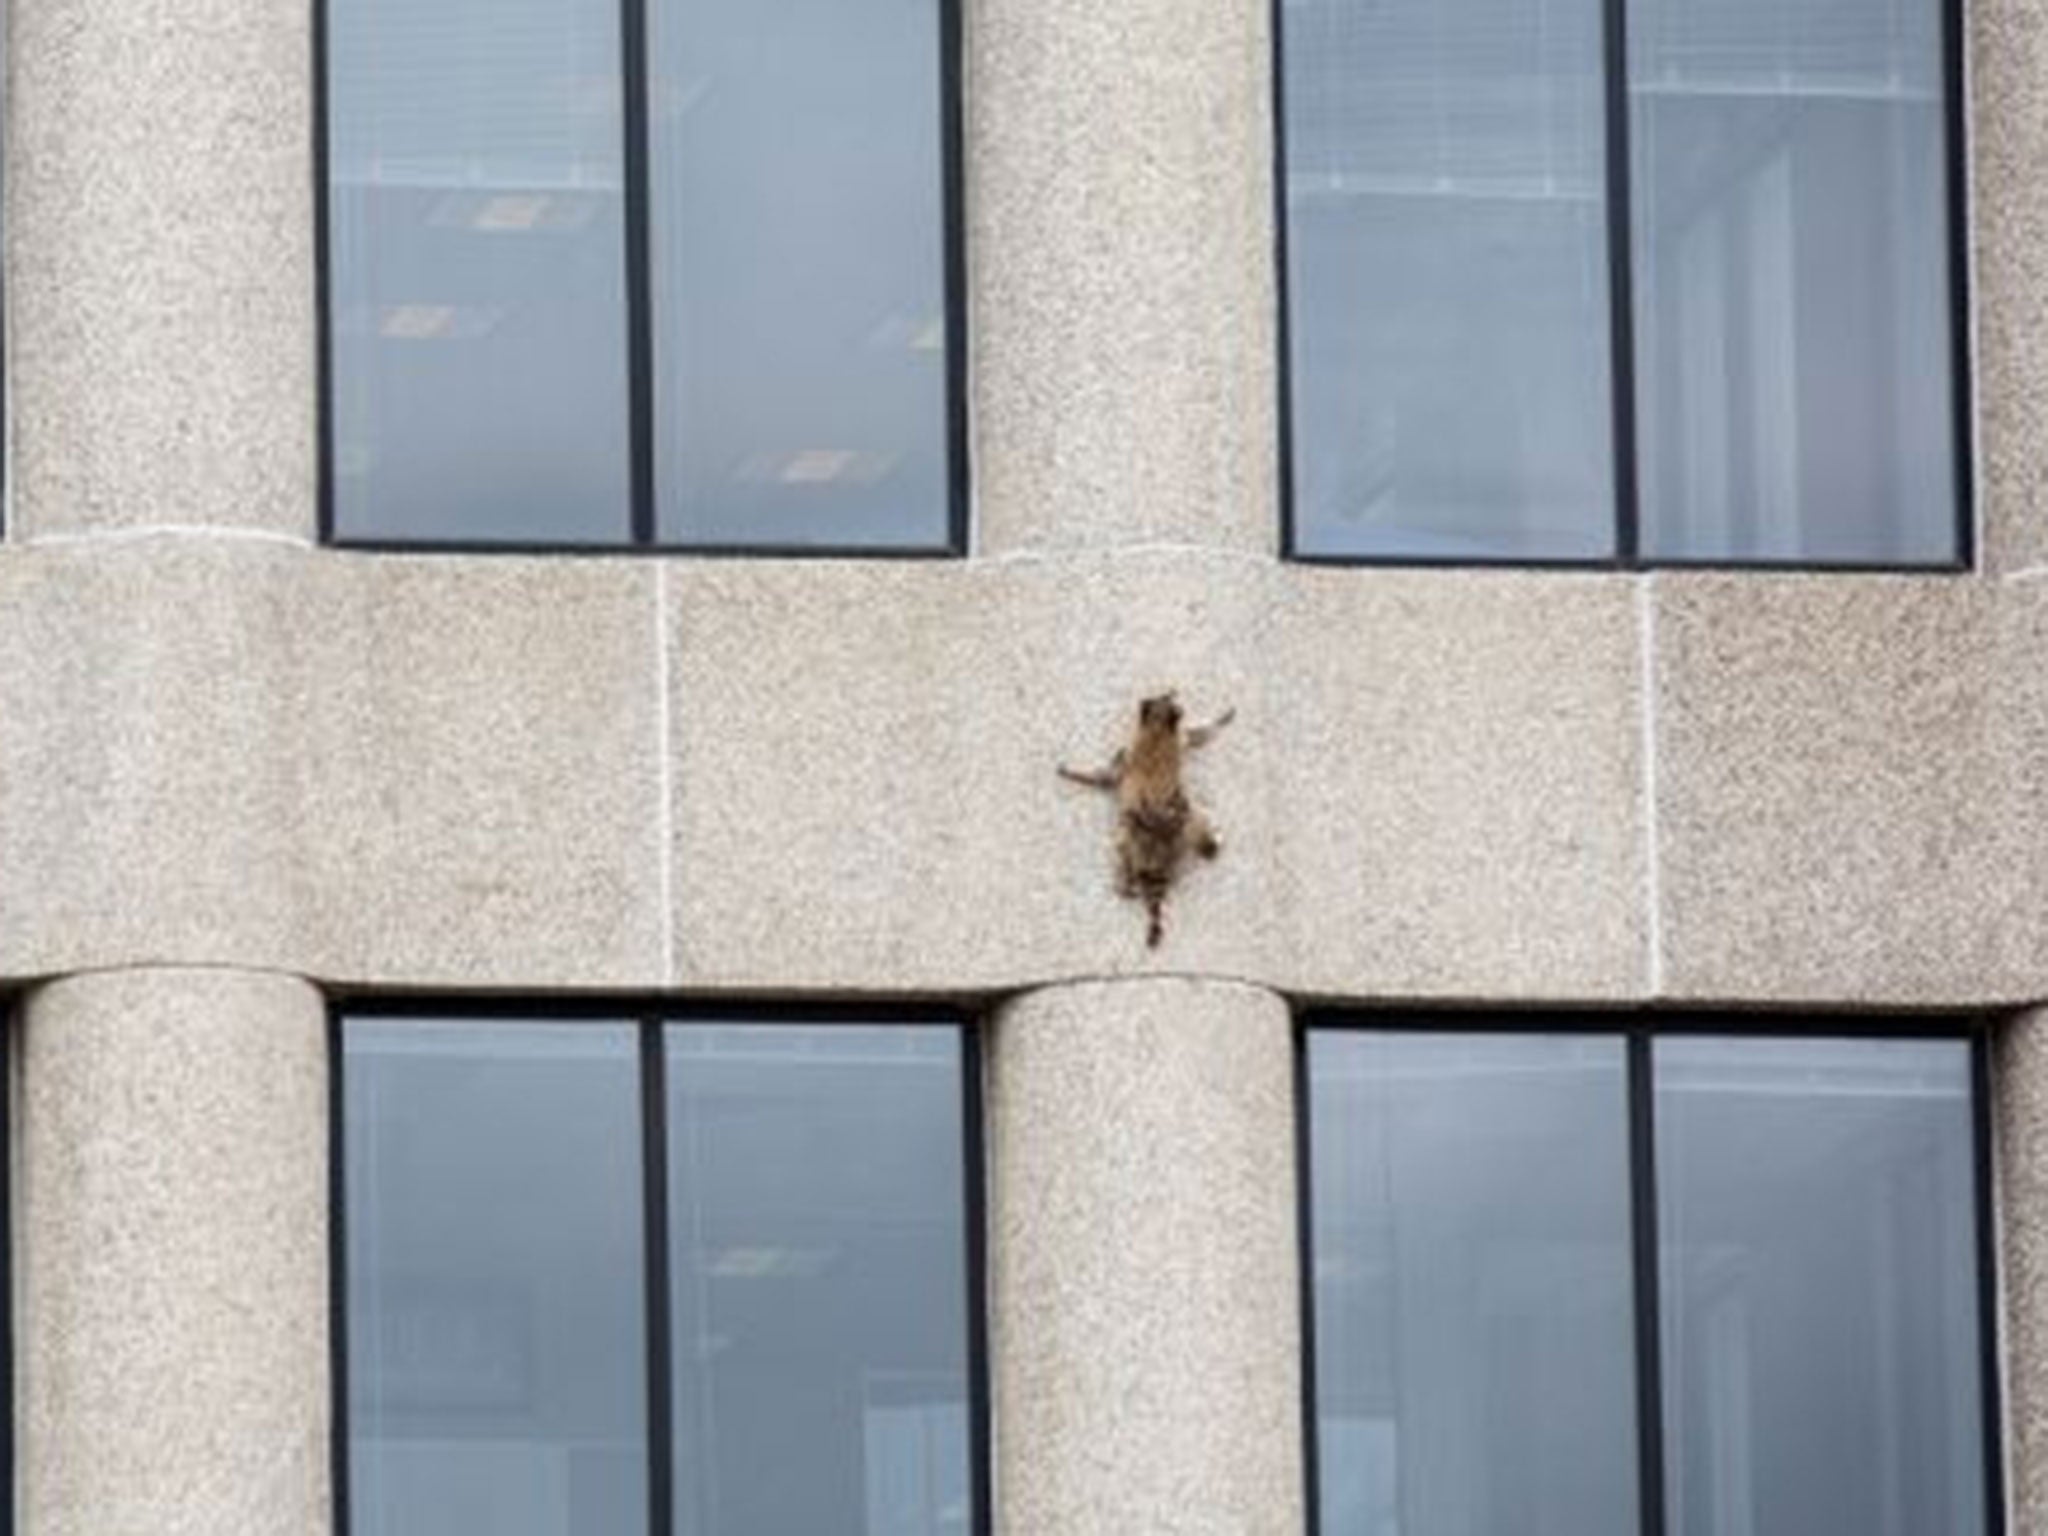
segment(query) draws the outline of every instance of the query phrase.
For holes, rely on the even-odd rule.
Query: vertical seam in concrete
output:
[[[654,822],[659,843],[658,851],[662,975],[665,987],[673,987],[676,979],[674,882],[674,776],[667,562],[657,559],[654,568],[654,614],[653,635],[656,648],[658,801]]]
[[[1658,784],[1658,711],[1656,665],[1656,610],[1653,574],[1639,577],[1636,588],[1639,662],[1641,790],[1644,841],[1643,898],[1645,906],[1646,982],[1650,996],[1661,996],[1664,987],[1661,912],[1661,835]]]

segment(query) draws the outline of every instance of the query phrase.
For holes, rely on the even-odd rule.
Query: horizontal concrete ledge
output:
[[[1620,1005],[1657,1000],[1968,1007],[2048,996],[2048,708],[2048,586],[1950,577],[1747,577],[1311,568],[1180,545],[931,563],[374,556],[259,540],[161,537],[0,548],[0,922],[0,981],[150,962],[271,968],[342,988],[981,997],[1066,979],[1172,973],[1236,978],[1303,998]],[[1199,715],[1234,705],[1238,721],[1190,765],[1190,791],[1223,829],[1223,857],[1190,869],[1169,902],[1165,944],[1146,950],[1141,912],[1113,892],[1111,802],[1055,777],[1057,763],[1106,760],[1126,736],[1137,697],[1169,686]]]

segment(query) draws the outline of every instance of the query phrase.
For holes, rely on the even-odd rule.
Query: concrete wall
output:
[[[383,557],[314,548],[314,274],[307,7],[256,0],[9,0],[7,243],[12,493],[0,599],[0,984],[21,988],[21,1500],[26,1532],[319,1532],[325,1461],[299,1459],[325,1412],[318,988],[613,990],[1007,998],[991,1037],[1001,1502],[1010,1532],[1157,1527],[1176,1488],[1201,1488],[1222,1531],[1291,1530],[1299,1513],[1284,1007],[1303,1000],[1984,1008],[2048,999],[2048,448],[2048,3],[1979,0],[1972,6],[1982,559],[1965,577],[1314,570],[1278,564],[1268,4],[1255,0],[968,0],[967,155],[975,526],[972,558],[940,563]],[[1159,951],[1110,888],[1108,806],[1051,771],[1113,750],[1139,694],[1165,686],[1241,718],[1194,769],[1228,846],[1175,896]],[[2008,1251],[2038,1217],[2030,1034],[2002,1059]],[[2014,1487],[2036,1508],[2039,1297],[2013,1287]],[[1246,1270],[1204,1267],[1192,1244],[1228,1216],[1263,1246]],[[255,1333],[215,1252],[244,1254],[281,1301]],[[181,1381],[174,1467],[142,1443],[149,1389]],[[1242,1402],[1175,1421],[1192,1362],[1242,1384]],[[1107,1250],[1099,1212],[1167,1190],[1130,1255]],[[1140,1406],[1127,1424],[1104,1415],[1124,1383]]]

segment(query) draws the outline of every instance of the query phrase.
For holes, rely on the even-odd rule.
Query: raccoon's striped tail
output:
[[[1148,917],[1148,923],[1146,943],[1149,948],[1157,948],[1163,939],[1163,891],[1155,889],[1146,892],[1145,899]]]

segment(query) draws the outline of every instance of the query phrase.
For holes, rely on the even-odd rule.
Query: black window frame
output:
[[[327,1006],[330,1434],[329,1455],[333,1536],[351,1536],[344,1042],[348,1020],[407,1019],[437,1023],[480,1019],[506,1026],[584,1021],[632,1024],[637,1036],[641,1119],[643,1271],[647,1366],[647,1536],[668,1536],[674,1529],[673,1439],[667,1172],[667,1100],[663,1031],[667,1025],[951,1026],[959,1040],[966,1335],[965,1348],[970,1499],[969,1536],[994,1536],[988,1306],[986,1128],[981,1020],[968,1011],[919,1002],[839,1004],[686,1001],[640,996],[574,998],[379,996],[330,996]],[[1,1516],[0,1536],[10,1536]]]
[[[335,367],[330,198],[329,15],[350,0],[312,0],[312,124],[317,332],[317,543],[321,546],[380,553],[615,556],[674,555],[709,558],[940,560],[964,558],[969,552],[971,488],[965,228],[962,0],[930,0],[938,9],[943,314],[946,344],[943,436],[947,453],[945,538],[929,546],[679,542],[662,540],[658,534],[655,450],[649,77],[647,7],[677,0],[619,0],[623,143],[626,351],[628,371],[630,521],[627,536],[620,541],[354,538],[339,535],[335,521]]]
[[[1607,556],[1588,558],[1321,553],[1303,550],[1297,536],[1292,368],[1284,0],[1269,0],[1277,366],[1278,466],[1282,561],[1307,565],[1438,568],[1500,568],[1575,571],[1729,570],[1859,574],[1962,575],[1974,570],[1977,553],[1975,382],[1972,366],[1972,300],[1969,229],[1970,209],[1965,0],[1939,0],[1942,59],[1946,239],[1954,476],[1955,553],[1949,560],[1892,562],[1791,560],[1779,558],[1645,558],[1640,549],[1637,401],[1627,13],[1629,0],[1601,0],[1604,101],[1604,185],[1609,285],[1610,374],[1615,546]]]
[[[1991,1075],[1992,1021],[1980,1017],[1779,1015],[1711,1013],[1533,1013],[1477,1010],[1460,1014],[1314,1009],[1297,1011],[1294,1021],[1294,1115],[1301,1345],[1301,1400],[1307,1536],[1319,1536],[1321,1522],[1319,1470],[1312,1138],[1309,1045],[1311,1033],[1366,1033],[1602,1036],[1622,1040],[1626,1054],[1631,1293],[1633,1308],[1638,1521],[1634,1536],[1665,1536],[1667,1528],[1653,1063],[1652,1048],[1658,1038],[1710,1036],[1750,1039],[1953,1041],[1969,1045],[1980,1415],[1985,1536],[2006,1536],[2003,1415]]]

